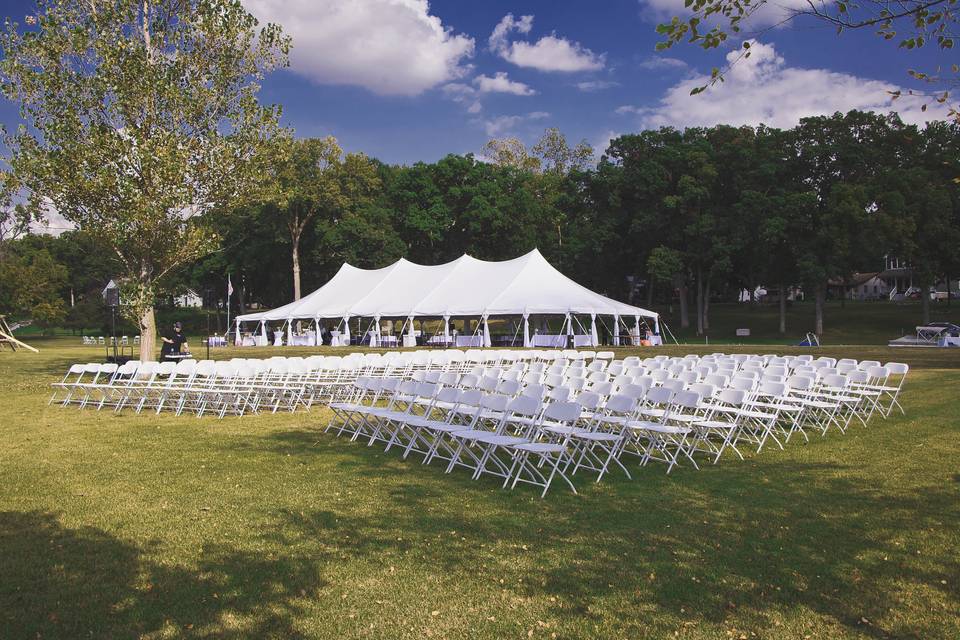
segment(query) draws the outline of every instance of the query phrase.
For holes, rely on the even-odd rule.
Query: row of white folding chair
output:
[[[495,389],[444,387],[430,382],[370,380],[371,386],[388,386],[387,394],[375,392],[368,397],[369,405],[361,402],[339,404],[333,407],[343,418],[339,431],[368,438],[368,445],[384,442],[387,450],[395,446],[402,448],[404,458],[415,452],[421,454],[425,464],[437,459],[447,460],[447,472],[459,467],[471,468],[474,479],[486,474],[502,477],[505,486],[513,487],[522,482],[541,486],[545,496],[555,475],[563,477],[575,492],[575,488],[563,472],[568,462],[568,450],[564,444],[545,441],[540,432],[544,424],[556,425],[560,421],[575,422],[581,417],[582,405],[562,400],[547,402],[534,396],[511,393],[519,389],[518,383],[507,389],[502,388],[511,381],[501,382]],[[541,463],[548,465],[549,475],[541,470]]]

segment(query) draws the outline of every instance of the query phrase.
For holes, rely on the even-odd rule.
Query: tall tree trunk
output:
[[[818,283],[815,288],[815,332],[818,337],[821,337],[823,332],[823,317],[825,292],[823,283]]]
[[[690,324],[689,318],[688,301],[687,299],[688,295],[686,283],[677,288],[678,289],[680,313],[680,324],[681,328],[689,328]]]
[[[709,320],[710,292],[710,279],[708,278],[704,285],[703,306],[703,328],[705,333],[709,331],[710,327]]]
[[[299,236],[292,238],[292,264],[294,293],[294,300],[300,300],[301,296],[300,264],[299,259]]]
[[[245,299],[246,298],[245,285],[241,279],[241,285],[237,289],[238,296],[238,300],[237,315],[242,315],[246,312],[246,308]],[[228,302],[229,305],[229,299]]]
[[[698,265],[696,275],[696,309],[697,331],[697,335],[703,335],[703,281],[701,268]]]
[[[930,324],[930,295],[929,291],[930,287],[928,284],[922,284],[920,293],[922,317],[922,324]]]
[[[157,333],[155,316],[153,306],[149,306],[142,314],[139,319],[140,331],[140,352],[139,357],[142,362],[151,361],[156,359],[156,345]]]
[[[779,287],[779,333],[784,336],[786,332],[786,288],[784,284],[780,282]]]

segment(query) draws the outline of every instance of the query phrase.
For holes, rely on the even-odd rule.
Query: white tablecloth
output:
[[[385,336],[381,335],[379,339],[380,346],[385,347],[396,347],[398,343],[397,336]]]
[[[258,341],[259,337],[256,338],[252,336],[244,336],[241,341],[242,346],[258,346]]]
[[[532,337],[532,343],[534,347],[565,348],[568,344],[566,335],[542,334],[537,334]]]
[[[944,336],[941,340],[942,346],[949,347],[960,347],[960,337]]]
[[[299,335],[295,334],[291,336],[291,346],[315,346],[315,339],[311,334]]]
[[[469,336],[457,336],[456,341],[456,347],[483,347],[483,337],[478,335],[471,335]]]
[[[274,341],[273,346],[283,346],[283,341],[284,331],[280,330],[276,330],[274,333]]]

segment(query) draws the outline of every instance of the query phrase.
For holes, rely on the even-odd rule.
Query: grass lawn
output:
[[[833,348],[823,352],[913,363],[903,402],[909,414],[830,436],[695,471],[680,467],[667,478],[661,465],[636,470],[632,482],[614,475],[597,485],[580,478],[576,497],[557,485],[544,501],[531,487],[503,492],[496,482],[398,460],[400,456],[321,434],[327,411],[218,420],[48,408],[49,382],[71,362],[95,359],[103,353],[62,338],[35,341],[42,354],[0,352],[0,638],[264,638],[756,638],[960,638],[960,352],[933,349]],[[753,348],[760,352],[788,352],[780,347]]]
[[[886,345],[889,340],[914,333],[917,325],[921,324],[922,315],[919,301],[889,302],[848,302],[844,305],[832,300],[825,304],[823,345],[853,344],[858,345],[878,344]],[[814,330],[814,304],[810,301],[790,304],[787,314],[787,335],[779,335],[779,312],[776,304],[754,304],[712,303],[710,309],[710,329],[706,335],[711,343],[798,344],[806,332]],[[678,306],[672,308],[658,307],[654,309],[662,314],[663,318],[680,342],[704,343],[704,336],[696,336],[694,311],[690,313],[691,328],[680,329]],[[960,324],[960,303],[952,300],[950,306],[943,302],[931,302],[931,321],[950,321]],[[735,330],[739,328],[750,328],[750,338],[738,338]]]

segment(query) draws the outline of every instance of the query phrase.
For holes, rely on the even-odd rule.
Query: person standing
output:
[[[173,331],[161,337],[162,342],[160,362],[166,361],[170,356],[181,353],[184,347],[189,350],[187,340],[182,331],[182,324],[178,321],[173,324]]]

